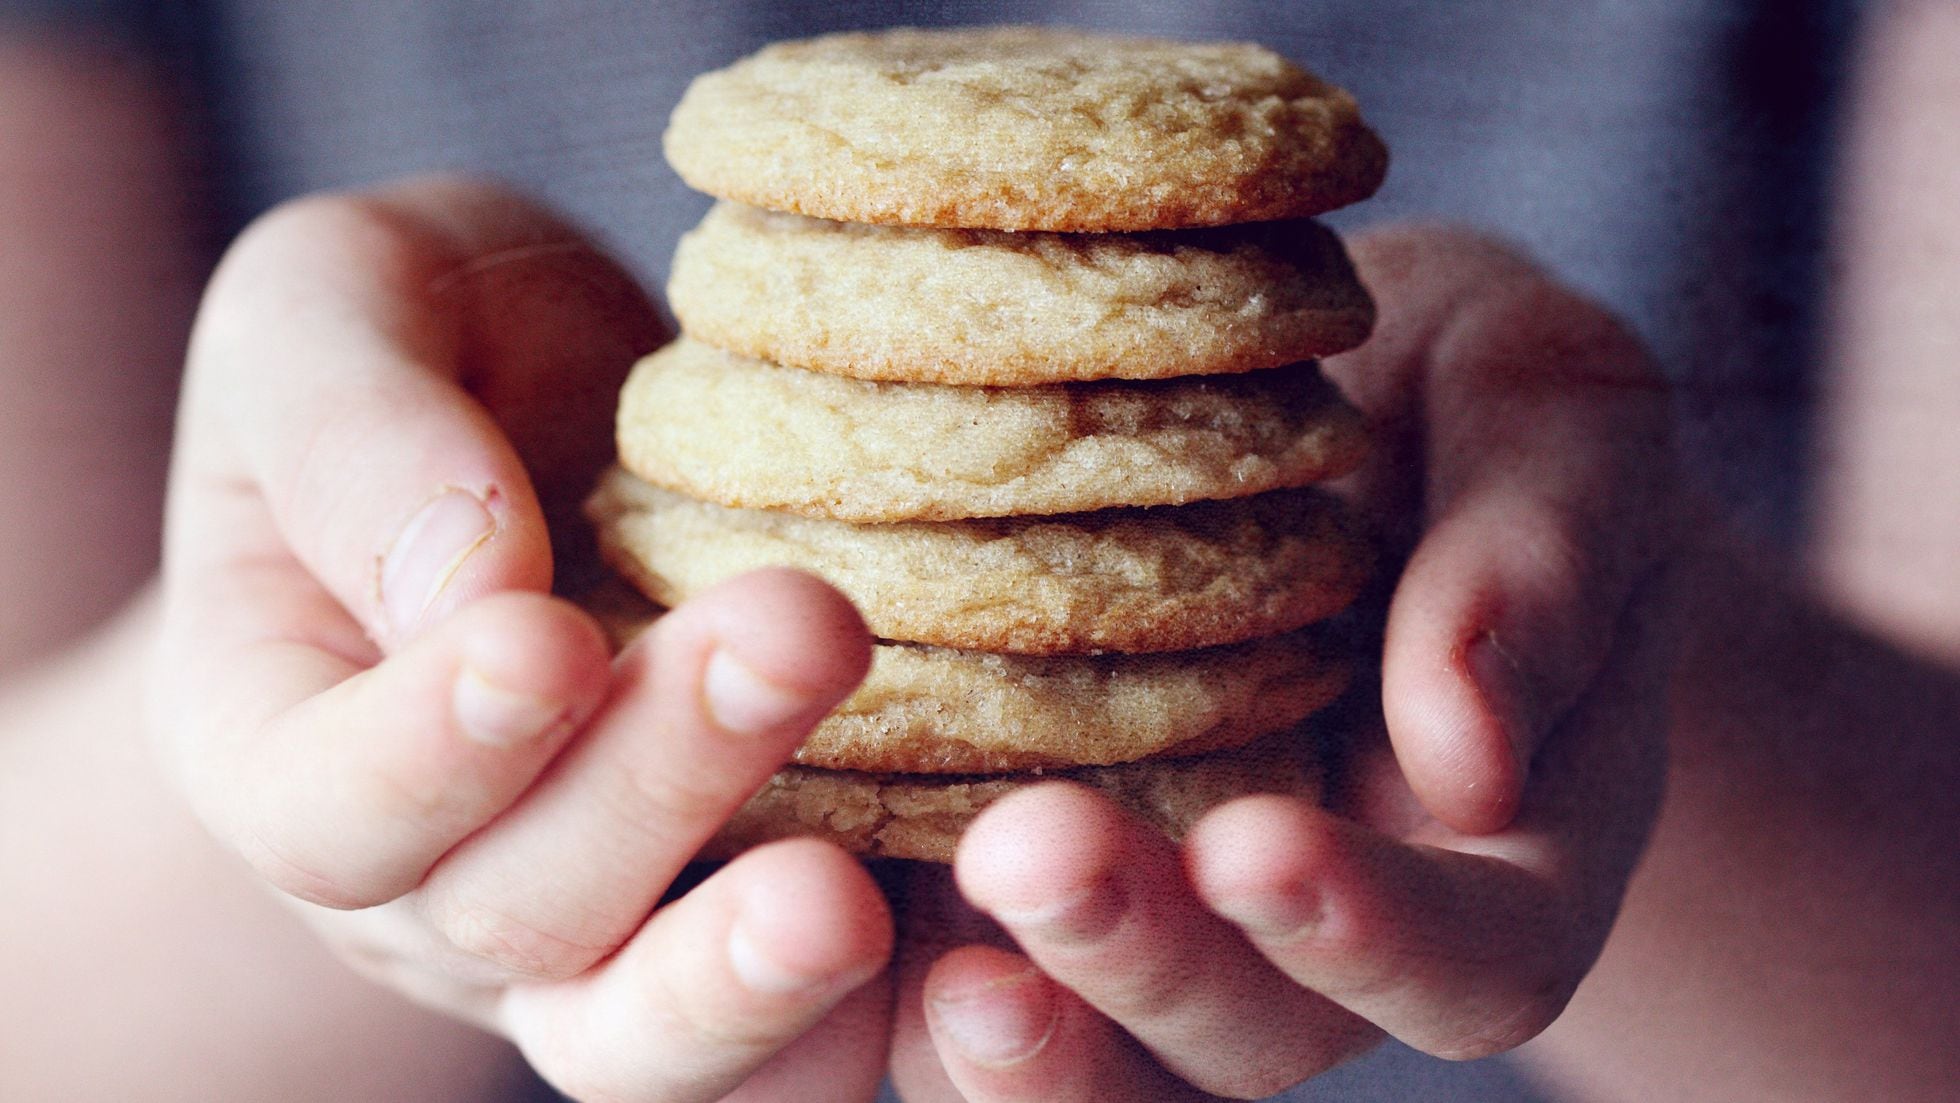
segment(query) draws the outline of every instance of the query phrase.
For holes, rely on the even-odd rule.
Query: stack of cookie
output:
[[[731,825],[725,847],[787,834],[822,834],[864,853],[946,861],[960,829],[988,801],[1038,775],[1095,784],[1173,833],[1216,802],[1248,791],[1311,791],[1310,718],[1343,690],[1349,665],[1340,642],[1315,626],[1351,602],[1368,571],[1365,546],[1317,483],[1352,470],[1365,450],[1364,426],[1311,361],[1364,340],[1374,313],[1336,238],[1308,217],[1366,196],[1381,182],[1386,156],[1346,95],[1257,46],[1116,39],[1028,27],[835,36],[775,46],[693,83],[667,132],[667,155],[685,180],[723,200],[679,246],[669,293],[685,335],[635,368],[618,411],[620,462],[589,505],[609,563],[654,602],[669,606],[730,575],[772,564],[819,573],[854,601],[880,641],[868,679]]]

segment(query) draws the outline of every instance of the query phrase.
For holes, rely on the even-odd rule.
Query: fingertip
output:
[[[704,668],[711,654],[725,654],[761,686],[828,709],[855,688],[870,668],[872,637],[854,606],[833,587],[807,572],[771,567],[729,579],[685,601],[656,623],[653,636],[668,646],[700,654]]]
[[[968,902],[1011,927],[1039,925],[1048,914],[1090,896],[1115,876],[1134,828],[1120,811],[1092,792],[1072,783],[1055,782],[1017,791],[993,803],[977,817],[961,838],[954,865],[955,883]]]
[[[1204,817],[1187,836],[1184,853],[1187,874],[1204,904],[1254,935],[1279,938],[1315,924],[1323,917],[1330,892],[1338,892],[1343,835],[1332,815],[1288,797],[1256,796],[1233,801]]]
[[[1022,954],[996,947],[975,944],[954,948],[941,955],[931,966],[924,981],[926,999],[962,999],[1005,982],[1017,981],[1030,973],[1039,974],[1033,963]]]
[[[1257,894],[1275,887],[1312,880],[1322,835],[1321,818],[1325,815],[1295,799],[1274,795],[1258,795],[1233,800],[1205,815],[1187,834],[1184,845],[1186,864],[1194,885],[1208,901]]]
[[[871,637],[854,607],[833,588],[811,574],[768,568],[725,581],[677,605],[620,655],[628,678],[648,678],[655,693],[671,701],[694,701],[693,722],[722,736],[761,737],[769,746],[799,741],[860,684],[871,664]]]
[[[1298,984],[1352,1011],[1357,1043],[1379,1026],[1414,1047],[1451,1060],[1483,1057],[1513,1047],[1544,1028],[1584,971],[1573,966],[1570,903],[1539,877],[1506,858],[1397,841],[1331,815],[1294,809],[1295,827],[1312,838],[1293,855],[1245,857],[1262,835],[1280,830],[1289,810],[1246,803],[1193,835],[1192,878],[1206,904],[1242,928],[1265,958]]]
[[[882,894],[863,866],[833,845],[812,839],[791,839],[746,852],[719,875],[732,881],[737,901],[730,936],[731,962],[739,977],[759,992],[781,991],[818,986],[853,989],[885,969],[894,945],[894,923]]]
[[[968,946],[950,951],[933,964],[924,981],[923,994],[929,1027],[942,1046],[952,1048],[951,1058],[988,1069],[1004,1069],[1023,1064],[1042,1052],[1054,1036],[1064,1009],[1067,993],[1024,956],[990,947]]]
[[[562,1090],[580,1099],[723,1099],[805,1037],[884,971],[892,942],[889,912],[864,869],[832,845],[792,839],[751,850],[719,870],[695,890],[656,911],[618,952],[570,984],[512,985],[505,989],[501,1010],[505,1028],[544,1075]],[[877,1025],[884,995],[875,989],[856,998]]]
[[[372,591],[378,601],[382,642],[392,646],[411,640],[488,597],[507,592],[546,593],[551,587],[554,567],[549,537],[535,493],[520,469],[501,479],[491,476],[476,484],[446,483],[408,512],[374,561]],[[450,411],[454,423],[445,429],[475,437],[470,466],[497,466],[508,454],[499,429],[468,406]],[[402,426],[403,435],[430,427]]]
[[[922,1097],[1001,1101],[1040,1100],[1044,1103],[1079,1103],[1115,1099],[1149,1099],[1167,1103],[1214,1099],[1172,1074],[1111,1019],[1021,955],[978,945],[951,951],[934,964],[922,985],[926,1022],[939,1068],[894,1067],[908,1090],[923,1086]]]
[[[1348,236],[1344,241],[1357,266],[1394,275],[1433,265],[1437,271],[1446,273],[1468,269],[1487,280],[1493,276],[1526,276],[1540,271],[1535,262],[1515,245],[1479,230],[1443,222],[1403,223],[1371,228]]]
[[[1479,835],[1501,830],[1513,820],[1521,802],[1531,750],[1538,740],[1536,715],[1518,701],[1523,691],[1514,659],[1493,654],[1492,623],[1500,618],[1502,603],[1494,594],[1498,584],[1475,574],[1481,557],[1455,554],[1453,533],[1438,529],[1407,569],[1389,613],[1382,668],[1384,718],[1399,765],[1417,798],[1431,815],[1456,830]]]
[[[608,683],[611,658],[607,638],[591,616],[566,601],[543,594],[514,592],[490,596],[464,610],[457,625],[463,632],[461,663],[496,683],[537,696],[585,704],[587,713],[603,696]]]
[[[769,568],[748,573],[719,584],[690,602],[702,606],[720,644],[763,678],[817,696],[839,694],[855,686],[870,668],[872,636],[854,605],[836,589],[811,573],[784,568]]]

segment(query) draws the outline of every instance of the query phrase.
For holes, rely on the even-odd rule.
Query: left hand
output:
[[[626,366],[660,337],[654,309],[624,271],[552,213],[490,182],[425,177],[364,192],[303,197],[264,216],[238,239],[211,282],[191,346],[174,467],[160,613],[147,679],[154,751],[192,811],[346,963],[401,995],[509,1038],[556,1087],[583,1100],[648,1101],[869,1096],[883,1064],[891,919],[874,881],[838,847],[790,839],[750,851],[665,905],[686,863],[864,675],[872,642],[848,601],[815,578],[786,571],[749,572],[680,604],[613,660],[591,615],[544,591],[564,578],[547,536],[554,504],[574,505],[611,453],[612,405]]]
[[[911,1103],[1256,1097],[1281,1091],[1393,1036],[1434,1055],[1462,1060],[1507,1051],[1555,1020],[1599,953],[1657,809],[1663,766],[1665,643],[1658,590],[1675,523],[1669,405],[1662,377],[1635,341],[1608,315],[1502,247],[1457,232],[1402,230],[1361,236],[1352,250],[1381,307],[1382,326],[1366,348],[1327,363],[1328,372],[1379,427],[1378,451],[1355,491],[1410,553],[1389,605],[1382,671],[1386,739],[1357,741],[1331,811],[1279,796],[1241,799],[1203,819],[1180,849],[1082,789],[1056,783],[994,805],[965,835],[953,873],[975,916],[927,876],[912,889],[891,1069]]]

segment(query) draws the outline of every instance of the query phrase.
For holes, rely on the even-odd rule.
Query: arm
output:
[[[1527,1052],[1580,1100],[1936,1100],[1960,1081],[1960,954],[1960,874],[1953,843],[1960,835],[1960,759],[1951,736],[1960,710],[1960,677],[1843,623],[1789,582],[1750,564],[1734,549],[1709,539],[1690,553],[1688,605],[1694,627],[1681,654],[1673,701],[1673,757],[1669,792],[1653,842],[1602,960],[1558,1025]]]
[[[1690,626],[1673,697],[1673,763],[1669,795],[1649,856],[1601,963],[1557,1028],[1533,1051],[1581,1099],[1946,1099],[1960,1078],[1960,867],[1953,855],[1960,832],[1960,756],[1954,752],[1960,685],[1951,657],[1960,652],[1960,440],[1951,429],[1960,401],[1960,83],[1960,5],[1902,1],[1877,16],[1864,50],[1850,158],[1843,273],[1829,384],[1815,592],[1717,537],[1692,549]]]
[[[197,230],[182,199],[187,173],[172,143],[170,102],[160,80],[134,62],[71,41],[11,35],[0,25],[0,251],[0,503],[0,673],[73,637],[114,610],[155,568],[172,399],[197,283]]]
[[[1839,284],[1821,431],[1823,469],[1814,562],[1826,593],[1857,619],[1920,650],[1952,658],[1960,655],[1960,571],[1953,568],[1960,530],[1960,444],[1952,429],[1960,403],[1960,161],[1960,16],[1960,6],[1938,0],[1897,0],[1875,16],[1862,53],[1844,182]]]
[[[0,1098],[28,1100],[126,1099],[317,1103],[348,1099],[414,1099],[440,1103],[505,1099],[529,1080],[513,1050],[497,1039],[415,1007],[349,972],[206,836],[164,784],[140,740],[138,675],[152,631],[153,603],[145,601],[54,664],[0,687],[0,880],[7,906],[0,910],[0,985],[8,1029],[0,1034]]]
[[[350,1098],[484,1099],[524,1079],[513,1053],[503,1043],[415,1008],[351,975],[217,849],[166,792],[139,740],[138,676],[154,618],[148,601],[100,626],[155,569],[177,370],[200,278],[201,239],[165,83],[138,62],[73,40],[0,36],[0,472],[0,836],[0,1019],[0,1098],[46,1100],[128,1098],[303,1102]],[[53,650],[96,630],[59,657]]]

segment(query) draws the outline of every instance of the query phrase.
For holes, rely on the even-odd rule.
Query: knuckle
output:
[[[1201,980],[1199,963],[1186,960],[1161,961],[1142,968],[1120,968],[1119,961],[1097,954],[1094,964],[1107,966],[1102,979],[1095,981],[1097,1005],[1111,1017],[1125,1023],[1165,1022],[1179,1018],[1189,1006]]]
[[[1534,575],[1552,587],[1575,596],[1583,592],[1586,578],[1592,574],[1590,548],[1606,546],[1605,519],[1586,516],[1584,512],[1548,503],[1538,510],[1522,513],[1514,519],[1513,544]]]
[[[317,861],[301,861],[288,846],[283,846],[261,833],[253,833],[242,840],[241,850],[248,864],[275,889],[298,900],[336,910],[358,910],[387,902],[396,894],[378,886],[366,884],[348,871],[324,869]]]
[[[1378,1046],[1387,1035],[1365,1019],[1344,1011],[1331,1009],[1327,1013],[1299,1022],[1282,1036],[1271,1040],[1256,1059],[1216,1062],[1220,1067],[1181,1072],[1188,1082],[1212,1096],[1235,1099],[1264,1099],[1276,1096]]]
[[[1630,560],[1638,551],[1624,546],[1624,533],[1611,530],[1614,520],[1597,511],[1567,508],[1549,514],[1542,522],[1524,524],[1523,553],[1552,599],[1539,606],[1546,621],[1541,629],[1548,635],[1549,655],[1566,656],[1566,664],[1597,662],[1610,651],[1628,598],[1629,580],[1638,567]],[[1560,669],[1559,663],[1547,662],[1548,669]]]
[[[1113,1018],[1126,1022],[1150,1022],[1173,1018],[1184,1001],[1182,985],[1169,982],[1161,976],[1150,975],[1135,977],[1112,986],[1099,994],[1099,1001]]]
[[[372,823],[396,825],[390,836],[407,840],[418,849],[453,837],[459,832],[479,827],[496,808],[494,794],[484,780],[462,770],[414,769],[398,766],[391,768],[375,768],[366,772],[362,804]]]
[[[1557,988],[1546,988],[1530,993],[1520,1000],[1481,1016],[1459,1032],[1445,1037],[1436,1045],[1423,1047],[1433,1055],[1447,1060],[1460,1061],[1476,1060],[1507,1052],[1531,1040],[1548,1028],[1562,1014],[1570,995],[1569,991]]]
[[[482,901],[461,901],[433,896],[425,905],[432,924],[449,945],[468,958],[487,965],[511,978],[534,981],[560,980],[576,976],[604,957],[613,947],[585,937],[549,930],[546,926]]]
[[[1537,265],[1517,246],[1488,232],[1454,222],[1414,222],[1372,229],[1356,236],[1350,247],[1363,269],[1378,266],[1407,270],[1420,266],[1435,271],[1461,274],[1467,286],[1486,285],[1495,280],[1507,279],[1538,272]]]
[[[1479,330],[1509,334],[1518,351],[1527,354],[1533,375],[1548,385],[1563,387],[1599,387],[1637,395],[1665,393],[1666,378],[1644,345],[1618,317],[1596,301],[1538,272],[1521,278],[1493,284],[1473,309]]]
[[[788,1040],[774,1016],[740,1013],[737,1002],[713,998],[716,994],[699,985],[678,986],[671,969],[651,969],[648,981],[657,1004],[663,1007],[674,1028],[700,1044],[717,1049],[772,1051]]]
[[[580,1103],[644,1103],[649,1097],[643,1085],[625,1085],[604,1060],[591,1055],[589,1041],[562,1030],[554,1030],[541,1037],[526,1038],[520,1046],[525,1059],[537,1073],[565,1098]]]
[[[402,215],[374,197],[353,193],[320,193],[288,201],[259,216],[230,243],[210,279],[198,311],[188,362],[192,377],[250,378],[264,371],[265,357],[265,318],[290,315],[295,307],[351,286],[349,273],[361,273],[361,280],[411,292],[425,285],[439,248]]]
[[[376,199],[355,193],[316,193],[283,202],[251,221],[227,249],[211,285],[213,299],[243,294],[255,294],[288,284],[300,259],[326,249],[337,255],[352,245],[393,242],[403,236],[402,220]]]
[[[369,814],[385,822],[415,827],[440,817],[455,799],[429,776],[410,771],[377,769],[368,773],[364,803]]]
[[[1425,988],[1423,981],[1439,963],[1430,955],[1406,948],[1384,949],[1378,945],[1372,946],[1357,941],[1350,949],[1328,948],[1327,952],[1347,956],[1354,962],[1372,962],[1369,967],[1358,968],[1342,985],[1343,996],[1372,1005],[1395,999],[1410,991]]]
[[[1226,1099],[1247,1100],[1267,1099],[1301,1083],[1320,1071],[1319,1067],[1299,1072],[1276,1068],[1249,1068],[1230,1069],[1213,1075],[1194,1076],[1187,1078],[1193,1086],[1210,1095]]]

